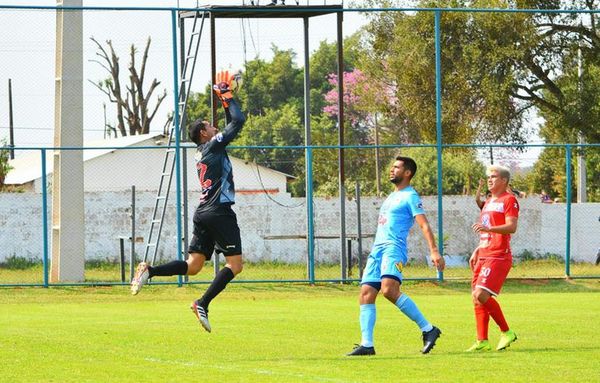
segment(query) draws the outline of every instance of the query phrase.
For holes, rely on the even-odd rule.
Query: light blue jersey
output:
[[[407,261],[407,236],[414,223],[414,216],[425,213],[419,196],[411,185],[401,190],[391,193],[381,207],[378,220],[378,226],[372,250],[367,262],[363,275],[362,283],[368,282],[379,283],[383,275],[402,281],[402,269]]]

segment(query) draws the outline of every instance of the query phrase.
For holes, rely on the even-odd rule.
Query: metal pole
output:
[[[348,270],[347,273],[348,277],[352,277],[352,266],[353,268],[352,261],[352,240],[353,239],[349,238],[346,240],[347,250],[347,266]]]
[[[375,144],[376,146],[375,151],[376,157],[375,155],[376,173],[376,192],[378,197],[381,196],[381,184],[380,163],[380,159],[379,136],[379,130],[377,114],[376,112],[374,117],[375,127]]]
[[[136,216],[135,211],[136,207],[135,203],[136,197],[135,185],[132,185],[131,190],[132,195],[131,208],[131,238],[130,261],[130,280],[133,280],[134,275],[135,271],[136,257],[135,247],[136,239],[136,226],[135,228]]]
[[[339,189],[340,211],[340,259],[341,279],[346,280],[346,262],[345,257],[346,249],[345,206],[345,178],[344,155],[343,144],[344,146],[344,111],[343,94],[344,90],[343,83],[344,66],[343,57],[343,35],[342,30],[343,12],[337,12],[337,55],[338,65],[337,69],[338,79],[338,83],[337,87],[338,93],[338,132],[339,158]]]
[[[188,251],[188,236],[189,232],[188,221],[188,197],[187,192],[188,188],[187,175],[187,150],[184,148],[181,149],[182,159],[182,173],[183,177],[182,181],[183,199],[182,211],[183,231],[183,236],[181,236],[183,252],[182,256],[186,256]],[[185,64],[185,18],[181,17],[179,19],[180,62],[181,64],[180,70],[182,78],[185,74],[183,73]],[[186,105],[186,109],[183,110],[182,122],[181,124],[184,128],[181,132],[181,137],[184,142],[187,141],[185,132],[187,123],[187,102]],[[184,277],[184,282],[188,282],[189,278],[187,274]],[[183,82],[182,86],[185,90],[185,85]]]
[[[577,148],[577,202],[582,203],[587,202],[587,175],[585,159],[585,148],[581,146]],[[578,86],[580,104],[582,100],[582,88],[583,66],[581,47],[578,47]],[[580,144],[585,144],[585,139],[581,131],[582,131],[584,122],[581,115],[581,108],[579,108],[579,129],[578,138]]]
[[[211,71],[211,86],[215,83],[216,77],[216,50],[215,43],[216,45],[215,28],[215,20],[214,15],[210,12],[210,30],[211,32],[210,47],[211,63],[210,61]],[[213,91],[211,91],[211,102],[212,118],[211,123],[216,127],[217,115],[217,111],[216,98]]]
[[[176,209],[177,213],[176,219],[177,227],[177,238],[181,238],[182,234],[182,226],[180,210],[181,208],[181,185],[180,148],[180,128],[181,130],[179,111],[178,67],[177,44],[177,14],[175,10],[171,10],[172,38],[172,50],[173,72],[174,94],[174,128],[176,129],[175,134],[175,164],[176,186],[176,197],[177,205]],[[177,241],[177,256],[179,260],[182,260],[182,250],[181,241]],[[182,287],[182,276],[178,274],[178,286]]]
[[[360,202],[361,194],[360,185],[358,181],[356,183],[356,194],[357,216],[357,235],[358,253],[358,257],[359,277],[362,278],[363,265],[362,256],[362,238],[361,215],[361,206]]]
[[[103,138],[106,139],[107,133],[107,124],[106,109],[106,105],[107,104],[103,103],[103,112],[104,120],[103,133]]]
[[[12,83],[10,78],[8,81],[9,103],[9,145],[10,149],[9,153],[10,159],[14,159],[14,136],[13,113],[12,90]]]
[[[305,141],[306,185],[307,217],[307,250],[308,254],[307,267],[307,272],[309,283],[314,284],[315,279],[314,241],[314,222],[313,199],[313,188],[312,151],[310,115],[310,83],[309,38],[309,18],[305,16],[303,20],[304,30],[304,109]]]
[[[179,17],[179,48],[180,72],[180,77],[182,80],[185,75],[184,71],[185,67],[186,60],[185,37],[185,18]],[[187,87],[192,85],[181,81],[180,96],[187,94]],[[186,126],[186,121],[187,117],[185,109],[183,111],[182,116],[180,116],[182,126]],[[185,142],[185,133],[182,129],[181,133],[181,139]],[[190,42],[193,37],[193,35],[190,39]],[[184,101],[186,98],[184,95]]]
[[[216,37],[215,18],[213,13],[210,13],[210,28],[211,32],[210,49],[211,60],[210,64],[211,66],[211,85],[216,82]],[[216,98],[213,91],[211,93],[212,123],[215,127],[217,123],[217,107]],[[219,254],[215,252],[213,255],[213,261],[214,275],[216,276],[219,271],[220,267],[220,258]]]
[[[571,204],[572,174],[571,170],[572,160],[572,149],[570,145],[567,145],[566,148],[566,239],[565,272],[566,278],[570,277],[570,253],[571,231]]]
[[[43,243],[43,279],[44,287],[48,288],[49,284],[49,244],[48,235],[49,231],[48,218],[48,203],[47,201],[48,197],[47,188],[46,149],[41,149],[42,182],[41,186],[42,196],[42,209]]]
[[[119,236],[120,252],[120,272],[121,282],[125,282],[125,257],[124,242],[126,237],[121,236],[120,238]]]
[[[441,50],[440,41],[441,35],[440,30],[441,12],[436,10],[435,15],[435,58],[436,80],[436,113],[437,157],[437,179],[438,183],[437,187],[438,197],[438,247],[440,254],[443,254],[443,208],[442,197],[443,193],[442,184],[442,114],[441,77]],[[439,281],[443,281],[443,272],[438,271],[437,276]]]

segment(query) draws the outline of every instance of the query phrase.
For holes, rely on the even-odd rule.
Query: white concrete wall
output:
[[[306,235],[306,201],[281,193],[277,195],[238,195],[235,208],[242,233],[243,251],[246,258],[253,261],[264,260],[287,262],[305,262],[307,255],[305,238],[298,238]],[[20,193],[0,193],[0,261],[11,255],[33,258],[42,258],[42,198],[40,194]],[[116,257],[119,253],[118,236],[130,234],[130,210],[131,196],[129,192],[104,192],[100,193],[86,193],[85,202],[86,237],[86,259]],[[520,199],[521,213],[518,230],[512,241],[513,252],[516,256],[526,250],[540,254],[551,253],[565,256],[565,244],[566,204],[542,205],[537,198]],[[479,212],[471,197],[453,196],[444,198],[444,225],[446,240],[446,255],[468,255],[477,243],[477,238],[469,228],[477,218]],[[571,255],[573,260],[592,262],[600,245],[600,203],[572,204]],[[340,239],[333,237],[339,234],[339,202],[338,198],[324,199],[320,198],[315,200],[315,258],[317,262],[339,262]],[[155,192],[138,192],[136,200],[137,236],[146,237],[155,197]],[[159,255],[163,260],[176,257],[175,211],[173,207],[166,216]],[[361,200],[363,234],[374,234],[378,211],[383,199],[369,197]],[[423,261],[427,255],[427,248],[419,229],[415,227],[409,238],[409,257]],[[437,198],[423,197],[424,203],[430,223],[437,234]],[[347,235],[356,235],[356,203],[347,201]],[[190,221],[198,197],[198,193],[190,193]],[[373,238],[364,238],[362,252],[369,252]],[[143,253],[145,244],[139,243],[136,250],[139,257]],[[356,251],[356,241],[352,245]],[[173,195],[170,202],[176,201]]]

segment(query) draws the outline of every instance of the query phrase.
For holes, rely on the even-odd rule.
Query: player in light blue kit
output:
[[[390,180],[395,186],[395,191],[388,196],[380,210],[376,237],[363,274],[359,298],[360,306],[360,324],[362,337],[361,342],[347,356],[366,355],[374,355],[373,332],[376,319],[376,311],[375,302],[379,291],[408,317],[416,323],[422,332],[423,342],[422,354],[430,353],[441,334],[440,329],[432,325],[427,321],[414,302],[405,294],[399,291],[403,276],[402,271],[407,261],[407,236],[415,220],[428,243],[431,261],[440,272],[444,269],[445,263],[438,251],[432,231],[427,219],[419,196],[410,183],[417,170],[417,166],[414,160],[408,157],[397,156],[390,172]]]

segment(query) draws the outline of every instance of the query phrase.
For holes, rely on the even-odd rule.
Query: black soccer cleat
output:
[[[430,331],[422,333],[423,341],[423,348],[421,351],[422,354],[426,354],[430,352],[434,347],[438,338],[441,336],[441,330],[438,328],[434,326]]]
[[[349,353],[345,355],[349,356],[353,356],[370,355],[375,355],[375,351],[374,347],[367,347],[360,345],[355,345],[354,349]]]

